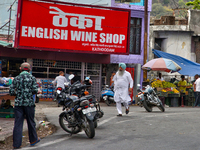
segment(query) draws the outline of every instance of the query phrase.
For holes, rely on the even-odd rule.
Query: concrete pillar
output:
[[[136,64],[135,69],[134,83],[134,87],[133,92],[136,105],[137,103],[137,98],[136,100],[137,90],[137,84],[142,84],[140,83],[141,71],[141,64]]]

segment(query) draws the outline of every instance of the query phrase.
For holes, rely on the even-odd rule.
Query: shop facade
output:
[[[132,74],[134,78],[135,82],[134,83],[136,88],[137,83],[142,83],[143,74],[141,71],[141,65],[143,64],[144,34],[144,1],[140,5],[136,5],[133,3],[118,3],[118,1],[113,0],[109,0],[107,4],[108,7],[113,7],[121,9],[126,9],[130,11],[130,15],[131,17],[130,21],[129,32],[127,35],[130,42],[126,44],[128,51],[122,55],[119,53],[114,54],[110,53],[94,53],[88,52],[80,53],[77,51],[64,51],[58,47],[52,50],[47,49],[49,43],[47,43],[45,48],[34,48],[41,45],[36,45],[37,42],[31,42],[35,44],[26,49],[26,46],[11,48],[1,47],[0,52],[1,58],[8,58],[12,60],[12,58],[22,59],[22,63],[25,59],[32,64],[32,73],[36,78],[44,80],[53,80],[57,76],[59,71],[63,71],[66,73],[72,72],[77,74],[83,80],[86,76],[90,76],[93,81],[92,94],[100,98],[100,94],[103,84],[109,84],[111,74],[114,70],[116,72],[118,68],[118,63],[122,62],[126,63],[128,68]],[[25,37],[31,36],[32,32],[29,32],[29,27],[27,26],[23,33],[25,35],[21,39]],[[148,16],[150,16],[151,5],[151,1],[149,1],[148,10]],[[116,13],[116,18],[120,18]],[[90,4],[88,0],[86,4]],[[79,2],[84,4],[84,1]],[[62,38],[65,38],[65,33]],[[43,28],[44,31],[47,29]],[[44,33],[43,38],[45,35],[45,31]],[[36,37],[37,32],[35,32]],[[14,43],[15,41],[19,39],[15,39]],[[33,27],[31,31],[34,29]],[[101,5],[102,4],[96,4]],[[9,71],[9,69],[6,70]]]

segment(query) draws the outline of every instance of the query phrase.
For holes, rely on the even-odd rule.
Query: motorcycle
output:
[[[90,104],[88,100],[84,97],[78,98],[78,96],[71,95],[71,89],[73,86],[73,85],[68,89],[69,93],[69,94],[64,93],[66,92],[58,92],[59,102],[59,104],[63,106],[63,112],[59,116],[59,123],[62,129],[67,132],[71,134],[76,134],[84,130],[86,134],[89,138],[93,138],[95,136],[94,119],[96,115],[96,109],[94,106],[94,104]]]
[[[101,96],[107,105],[109,106],[113,103],[115,103],[114,98],[114,93],[113,88],[109,88],[108,84],[107,86],[106,84],[105,87],[101,92]]]
[[[138,94],[136,96],[138,99],[138,105],[145,108],[147,112],[152,112],[152,108],[156,106],[157,107],[163,112],[165,111],[165,109],[163,105],[156,92],[155,93],[155,88],[153,88],[149,85],[145,86],[143,91],[142,89],[141,91],[140,87],[140,84],[138,84],[138,88],[137,90]]]
[[[83,83],[85,84],[80,83],[80,81],[76,81],[73,85],[74,85],[72,89],[71,87],[71,94],[74,95],[78,96],[79,98],[83,97],[87,99],[89,102],[89,104],[94,104],[94,106],[96,109],[96,114],[94,118],[94,127],[96,128],[98,126],[97,121],[98,119],[103,117],[104,113],[102,110],[98,101],[95,97],[94,95],[89,95],[89,91],[88,93],[87,88],[90,88],[92,84],[92,80],[88,77],[86,77]]]

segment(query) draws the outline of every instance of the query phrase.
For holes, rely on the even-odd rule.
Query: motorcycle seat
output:
[[[86,99],[90,99],[93,98],[93,95],[86,95],[85,97]]]
[[[84,96],[80,98],[80,101],[86,100],[88,99]]]
[[[69,96],[71,100],[72,98],[73,102],[75,102],[79,101],[78,97],[76,96]]]

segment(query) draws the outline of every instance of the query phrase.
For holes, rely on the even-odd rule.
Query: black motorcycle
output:
[[[93,138],[95,135],[94,121],[93,121],[96,115],[96,109],[94,106],[94,104],[90,104],[90,102],[84,97],[78,98],[78,96],[74,96],[70,94],[66,94],[65,92],[60,92],[58,96],[59,98],[59,104],[63,106],[63,112],[59,116],[59,123],[62,129],[71,134],[76,134],[81,131],[84,130],[86,134],[89,138]],[[70,90],[69,88],[69,93],[71,93]]]
[[[72,95],[76,95],[80,98],[82,97],[86,98],[89,102],[90,104],[94,104],[94,106],[96,109],[96,114],[94,118],[94,125],[96,129],[97,125],[98,127],[97,122],[98,119],[103,117],[104,113],[102,110],[98,101],[95,97],[94,95],[89,95],[89,92],[88,94],[87,89],[91,87],[92,83],[92,81],[88,78],[90,77],[86,77],[83,84],[79,81],[75,81],[77,82],[73,83],[73,86],[69,86],[67,87],[72,89],[70,90]]]

